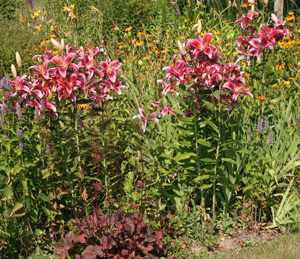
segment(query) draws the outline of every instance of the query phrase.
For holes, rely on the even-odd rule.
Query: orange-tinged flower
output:
[[[251,7],[254,3],[255,5],[255,0],[245,0],[244,7],[247,8],[250,6]]]
[[[142,82],[146,80],[146,79],[145,75],[144,77],[140,78],[140,82]]]
[[[132,30],[133,29],[130,25],[130,27],[126,28],[125,31],[126,32],[128,32]]]
[[[258,97],[260,98],[258,99],[264,100],[266,97],[264,95],[262,95]]]
[[[68,7],[65,5],[63,8],[64,13],[65,11],[72,12],[72,9]]]
[[[245,76],[248,77],[252,76],[251,75],[250,73],[245,72]]]
[[[250,86],[245,87],[249,90],[251,90],[253,88]]]
[[[134,60],[138,57],[135,56],[132,56],[131,59]]]
[[[143,41],[138,41],[140,40],[136,41],[135,46],[142,46],[143,45]]]
[[[19,21],[23,23],[24,21],[25,23],[25,16],[24,18],[23,16],[19,18]]]

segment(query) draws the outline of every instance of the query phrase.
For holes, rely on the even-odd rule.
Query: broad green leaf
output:
[[[228,158],[221,158],[222,161],[231,163],[238,164],[237,162],[232,159]]]
[[[209,147],[211,147],[211,143],[203,139],[198,139],[197,142],[201,145]]]
[[[22,207],[23,209],[23,204],[18,202],[14,205],[14,206],[12,210],[12,212],[15,212],[21,209]]]
[[[197,154],[188,152],[186,153],[179,154],[173,158],[175,161],[179,161],[187,159],[193,156],[197,156],[195,155]]]
[[[43,193],[40,193],[39,196],[43,201],[48,202],[50,201],[49,197]]]

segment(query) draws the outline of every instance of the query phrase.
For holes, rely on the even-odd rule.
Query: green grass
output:
[[[237,252],[230,252],[222,253],[212,257],[207,257],[213,259],[224,259],[228,258],[233,259],[270,259],[268,258],[277,259],[295,259],[300,258],[299,247],[300,234],[299,233],[295,234],[289,234],[285,236],[281,237],[266,244],[261,244],[255,247],[243,249]]]

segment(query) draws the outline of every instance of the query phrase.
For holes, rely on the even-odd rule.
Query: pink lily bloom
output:
[[[63,78],[66,78],[67,70],[68,68],[73,67],[77,72],[79,68],[79,66],[71,62],[76,55],[77,57],[77,54],[75,53],[71,53],[67,55],[69,56],[53,57],[51,60],[51,62],[56,64],[58,67],[50,69],[48,70],[54,71],[58,71]]]
[[[245,95],[247,95],[253,98],[253,96],[251,92],[248,89],[244,88],[243,87],[243,82],[241,81],[235,80],[237,81],[230,82],[226,82],[223,86],[223,88],[225,88],[229,89],[233,91],[233,95],[232,100],[235,102],[240,94]]]
[[[107,91],[111,90],[117,92],[120,96],[121,94],[121,89],[127,89],[129,88],[125,85],[123,85],[124,82],[120,80],[119,80],[114,83],[110,82],[112,81],[104,81],[103,83],[108,86],[105,87],[105,91]]]
[[[148,121],[152,121],[159,122],[159,119],[155,118],[158,114],[155,112],[154,112],[149,115],[147,117],[143,108],[139,108],[139,112],[140,114],[133,116],[133,119],[139,118],[140,119],[143,121],[142,128],[143,132],[147,131],[146,130],[147,124]]]
[[[39,62],[46,61],[50,61],[54,56],[55,55],[51,52],[46,51],[45,53],[44,51],[44,55],[36,55],[32,58],[34,59],[35,58],[37,58]]]
[[[56,108],[54,104],[49,102],[46,100],[47,101],[41,100],[35,100],[37,99],[30,101],[25,105],[28,106],[32,106],[36,107],[40,110],[44,109],[43,108],[42,103],[41,105],[41,101],[44,101],[44,108],[48,109],[55,113],[56,113]]]
[[[197,56],[196,55],[200,52],[203,51],[203,53],[205,53],[210,59],[212,56],[212,51],[211,47],[213,46],[209,46],[212,36],[212,34],[211,33],[207,33],[203,38],[199,37],[195,39],[190,40],[187,44],[188,46],[192,46],[194,48],[193,55]]]
[[[260,61],[260,57],[263,50],[266,49],[273,49],[273,47],[270,41],[263,39],[257,38],[259,39],[253,39],[248,42],[254,47],[250,49],[250,52],[252,55],[257,57],[258,61]]]
[[[278,37],[283,37],[284,35],[283,31],[279,29],[276,30],[272,28],[269,28],[263,25],[261,25],[261,27],[263,31],[263,33],[257,33],[257,36],[261,38],[262,39],[270,40],[272,43],[273,45],[275,42],[275,36]]]
[[[161,115],[163,117],[168,113],[170,113],[176,116],[176,114],[171,107],[165,107],[159,102],[153,102],[152,105],[155,106],[161,106],[162,110]]]
[[[43,63],[43,65],[36,66],[32,66],[28,68],[31,69],[32,69],[36,71],[34,74],[36,75],[40,75],[44,77],[45,79],[49,79],[48,63],[49,65],[50,61],[48,60]]]
[[[164,70],[168,71],[166,78],[169,79],[173,77],[174,77],[180,80],[182,84],[183,83],[186,82],[185,75],[190,69],[185,67],[186,63],[187,62],[180,60],[182,61],[175,61],[173,65],[164,67],[162,70]]]
[[[167,93],[175,93],[177,96],[179,93],[175,91],[175,85],[170,79],[170,84],[168,85],[162,80],[157,80],[157,82],[162,84],[164,89],[163,90],[162,95],[165,96],[166,96]]]
[[[117,60],[116,60],[112,62],[111,61],[110,59],[107,59],[106,62],[102,61],[103,62],[100,62],[99,66],[103,68],[102,72],[108,74],[109,77],[112,82],[114,83],[116,82],[116,78],[117,72],[123,72],[119,69],[121,65],[121,63]]]
[[[253,19],[252,10],[249,10],[246,16],[239,19],[235,21],[234,25],[239,22],[241,23],[241,26],[244,30],[245,28],[245,24],[250,23],[254,22],[253,21]],[[258,12],[255,11],[254,13],[254,17],[258,17],[259,16]]]
[[[60,92],[64,87],[69,95],[73,92],[72,91],[76,89],[76,86],[79,87],[82,85],[82,82],[78,80],[76,80],[79,75],[78,73],[74,73],[70,75],[66,75],[66,78],[60,77],[55,80],[60,84],[58,88],[56,89],[54,88],[53,90],[56,92]]]

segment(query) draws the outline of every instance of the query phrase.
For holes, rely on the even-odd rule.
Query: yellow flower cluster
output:
[[[32,19],[36,19],[40,16],[41,10],[39,10],[33,13],[35,14],[32,16]]]
[[[285,49],[293,48],[299,46],[300,44],[300,39],[296,38],[298,39],[291,40],[286,42],[285,41],[281,42],[279,42],[280,48]]]
[[[125,31],[126,32],[128,32],[132,30],[133,29],[130,25],[130,27],[126,28]]]
[[[279,65],[277,65],[276,68],[277,70],[281,70],[285,68],[285,65],[283,64]]]

